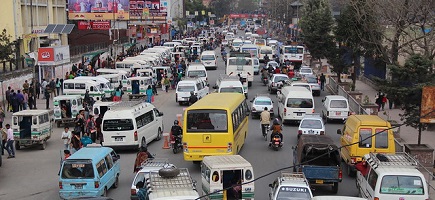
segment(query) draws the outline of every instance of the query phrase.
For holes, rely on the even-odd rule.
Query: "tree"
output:
[[[5,30],[4,28],[0,35],[0,61],[10,61],[13,57],[14,50],[13,49],[13,44],[14,43],[10,42],[11,35],[7,34],[6,28]]]
[[[434,62],[426,56],[418,54],[414,54],[407,59],[404,66],[394,65],[389,66],[392,77],[392,79],[388,80],[376,78],[375,81],[379,87],[380,90],[386,92],[388,99],[396,104],[400,104],[404,113],[400,116],[406,125],[411,127],[425,129],[427,126],[420,124],[420,108],[422,96],[422,87],[428,85],[435,85],[435,81],[433,78],[434,74],[431,70]],[[421,142],[420,134],[418,144],[422,143]]]
[[[222,17],[231,13],[231,12],[234,7],[235,1],[231,0],[213,0],[212,2],[211,0],[210,6],[212,10],[212,12],[216,14],[217,16]]]
[[[236,9],[235,8],[235,12],[244,13],[248,13],[256,10],[257,8],[258,10],[258,4],[257,4],[252,0],[238,0],[238,5]]]
[[[329,3],[327,0],[307,0],[303,8],[304,9],[302,17],[300,22],[300,26],[303,32],[302,33],[304,37],[304,42],[310,51],[312,59],[318,59],[325,58],[332,49],[337,47],[336,46],[331,35],[332,31],[332,27],[334,22],[333,20]]]

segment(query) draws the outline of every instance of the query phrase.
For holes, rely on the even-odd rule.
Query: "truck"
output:
[[[313,197],[308,181],[303,173],[281,171],[281,175],[271,184],[268,185],[271,189],[269,194],[270,200],[291,199],[310,199]]]
[[[340,165],[341,159],[338,149],[333,140],[327,135],[301,135],[299,139],[296,147],[293,147],[293,158],[294,172],[303,172],[311,186],[322,186],[327,185],[332,186],[332,192],[336,194],[338,191],[339,182],[342,182],[342,170]]]

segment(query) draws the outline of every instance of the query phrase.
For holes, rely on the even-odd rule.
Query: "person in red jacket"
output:
[[[288,73],[288,76],[290,79],[294,77],[295,75],[294,71],[292,70],[294,69],[290,69]]]

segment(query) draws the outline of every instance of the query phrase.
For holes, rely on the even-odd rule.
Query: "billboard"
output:
[[[110,21],[78,21],[78,29],[81,30],[108,30],[111,28],[111,24]]]
[[[424,88],[423,86],[422,97],[421,105],[420,122],[423,123],[435,123],[435,86],[425,86]]]
[[[146,0],[145,2],[145,6],[148,8],[150,16],[167,16],[168,1],[166,0]]]
[[[130,10],[129,0],[68,0],[68,18],[71,20],[129,20],[129,8]]]
[[[129,2],[130,6],[129,13],[130,19],[141,19],[146,17],[146,15],[144,13],[144,9],[146,8],[144,0],[130,0]]]
[[[52,65],[50,66],[58,65],[71,62],[70,61],[70,55],[69,46],[68,45],[64,46],[44,47],[39,48],[38,51],[38,65]]]

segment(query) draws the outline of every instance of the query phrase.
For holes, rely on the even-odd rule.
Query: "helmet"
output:
[[[279,125],[280,123],[278,118],[275,118],[273,121],[274,126],[275,125]]]
[[[178,119],[177,121],[176,119],[174,122],[174,125],[178,125],[179,123]]]

